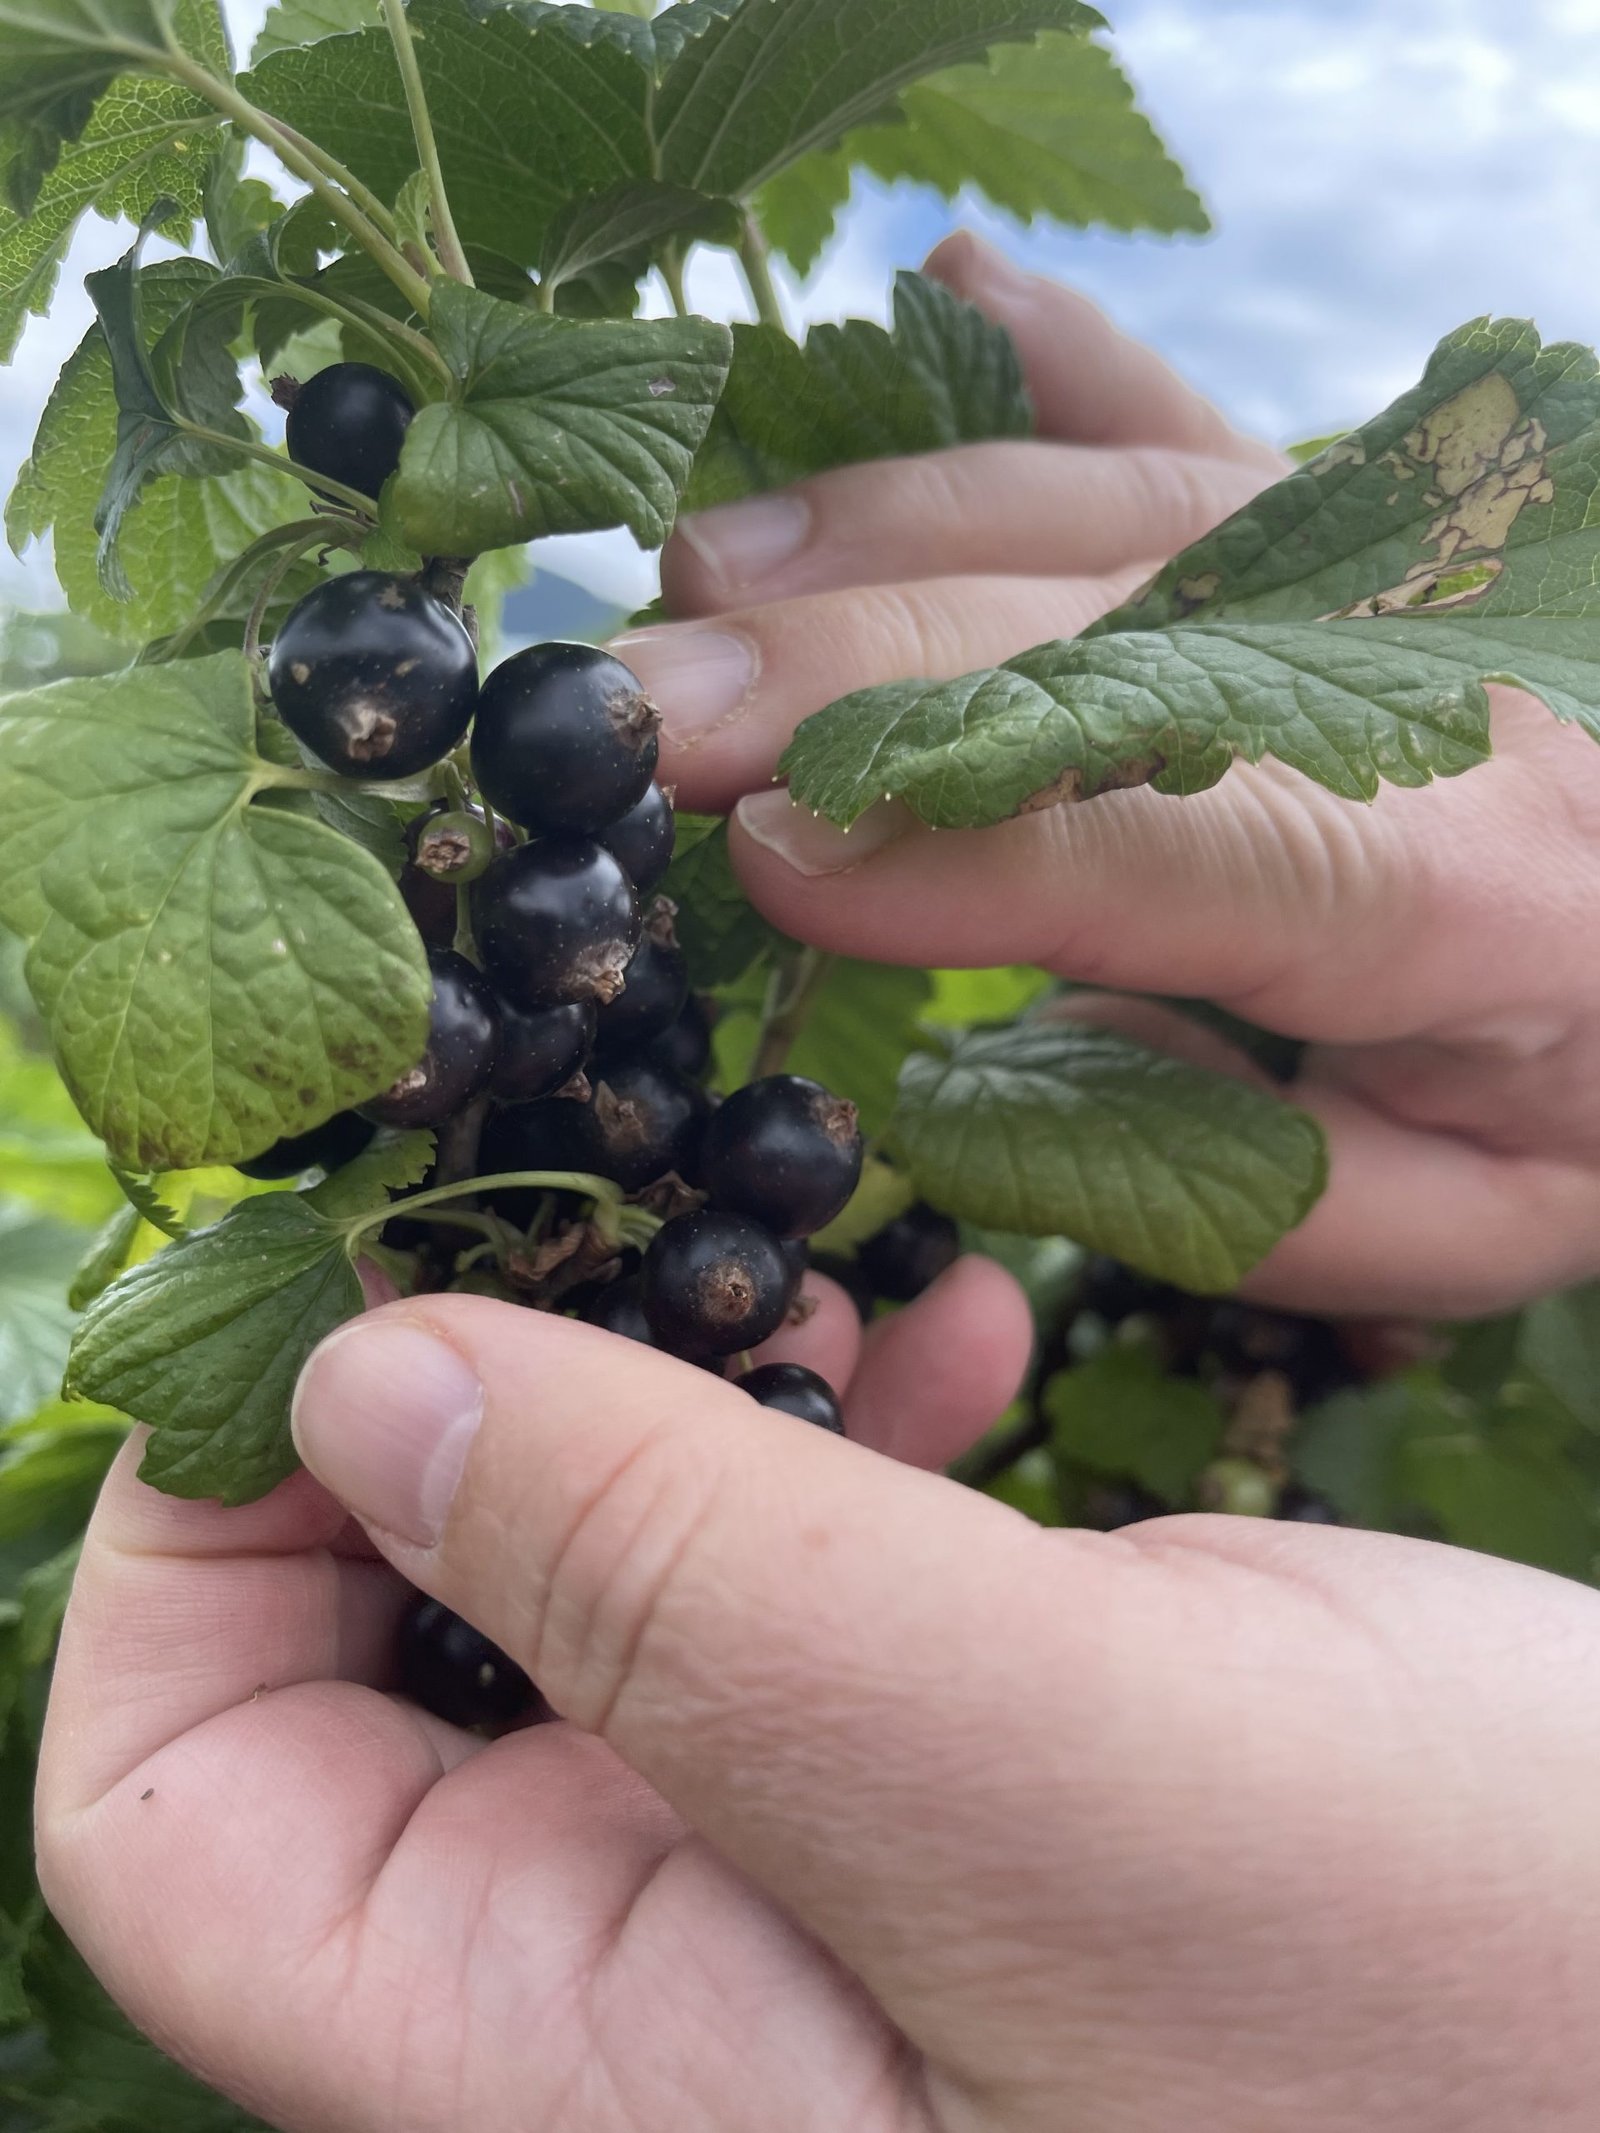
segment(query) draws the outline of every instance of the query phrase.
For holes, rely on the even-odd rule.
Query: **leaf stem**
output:
[[[502,1173],[487,1177],[464,1180],[395,1201],[372,1213],[347,1219],[340,1225],[352,1247],[363,1235],[398,1218],[411,1219],[426,1208],[484,1192],[519,1189],[575,1192],[603,1207],[621,1210],[622,1196],[617,1185],[588,1174],[556,1171]]]
[[[685,286],[686,255],[678,243],[671,243],[665,248],[659,264],[662,277],[672,302],[676,316],[687,319],[690,315]]]
[[[315,158],[272,116],[255,106],[230,82],[225,82],[174,44],[165,58],[165,71],[229,118],[245,133],[269,147],[292,174],[301,179],[361,248],[370,255],[425,319],[432,295],[426,279],[409,265],[398,248],[358,205],[355,199],[325,173]]]
[[[312,160],[332,182],[342,187],[361,210],[386,237],[398,244],[399,230],[394,214],[364,182],[317,143],[280,118],[271,115],[271,123],[283,138]]]
[[[441,265],[452,279],[472,287],[473,277],[454,220],[447,193],[437,143],[405,7],[404,0],[383,0],[383,13],[403,81],[415,140],[429,187],[434,235]]]
[[[210,623],[222,615],[232,595],[250,579],[256,567],[283,549],[293,549],[297,556],[316,546],[355,547],[363,536],[360,529],[331,518],[322,517],[288,523],[264,534],[214,576],[199,610],[187,626],[161,646],[158,655],[144,654],[140,664],[160,664],[179,658]]]
[[[781,299],[771,274],[768,249],[765,239],[753,215],[745,214],[738,255],[759,319],[787,335],[788,327]]]
[[[821,951],[797,946],[790,955],[780,960],[771,976],[751,1078],[759,1079],[781,1072],[792,1047],[802,1032],[819,987],[832,964],[832,956]]]

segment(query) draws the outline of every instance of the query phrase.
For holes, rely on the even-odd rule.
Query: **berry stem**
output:
[[[447,193],[434,130],[403,0],[383,0],[384,16],[404,84],[412,127],[422,166],[429,185],[433,230],[441,265],[450,277],[470,287],[474,279],[454,221]]]
[[[555,1171],[502,1173],[435,1188],[388,1204],[375,1212],[348,1219],[336,1226],[343,1229],[352,1252],[363,1236],[397,1218],[411,1219],[427,1208],[483,1192],[511,1190],[569,1191],[590,1199],[600,1208],[621,1208],[621,1191],[608,1181],[583,1173]]]
[[[761,322],[787,334],[788,328],[782,302],[771,274],[768,249],[765,239],[753,216],[746,214],[738,254],[747,284]]]
[[[775,966],[769,984],[751,1077],[755,1081],[782,1072],[790,1051],[803,1030],[817,991],[831,966],[833,957],[819,950],[797,946]]]
[[[166,58],[166,72],[231,120],[245,133],[269,147],[288,170],[305,184],[362,249],[370,255],[425,319],[432,295],[427,280],[409,265],[398,248],[360,207],[354,197],[325,173],[316,154],[308,153],[291,130],[254,105],[230,82],[225,82],[173,43]]]

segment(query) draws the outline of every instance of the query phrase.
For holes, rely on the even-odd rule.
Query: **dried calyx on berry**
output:
[[[780,1329],[798,1292],[800,1277],[769,1230],[743,1216],[703,1210],[680,1217],[661,1228],[645,1255],[642,1284],[645,1315],[659,1343],[670,1352],[687,1357],[731,1355],[759,1345]]]
[[[643,936],[626,969],[622,991],[615,1000],[601,1007],[598,1015],[597,1054],[604,1060],[635,1053],[672,1029],[690,998],[688,961],[676,938],[675,923],[678,908],[666,898],[658,898],[645,918]]]
[[[641,939],[642,925],[634,888],[616,859],[598,842],[576,837],[547,837],[530,842],[496,860],[470,891],[473,924],[486,971],[497,990],[514,1006],[525,1011],[581,1002],[610,1003],[622,993],[629,963]]]

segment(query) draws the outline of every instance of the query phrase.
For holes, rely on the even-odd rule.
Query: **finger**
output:
[[[801,720],[855,689],[918,675],[947,680],[1059,636],[1075,634],[1108,610],[1146,574],[1142,567],[1119,580],[1008,578],[926,582],[807,597],[739,611],[709,624],[683,624],[651,629],[618,639],[612,649],[637,672],[664,715],[660,775],[686,807],[726,812],[741,795],[769,787],[777,760]]]
[[[1552,897],[1570,913],[1600,911],[1600,750],[1525,698],[1494,691],[1495,760],[1464,777],[1406,790],[1385,786],[1370,806],[1353,805],[1282,765],[1238,766],[1214,790],[1180,801],[1143,788],[1024,816],[990,830],[929,832],[902,809],[874,808],[846,835],[771,792],[743,800],[733,821],[732,856],[746,889],[765,914],[790,935],[857,957],[940,967],[1030,961],[1087,984],[1213,999],[1270,1028],[1316,1041],[1374,1044],[1425,1033],[1543,1046],[1600,1001],[1600,970],[1585,953],[1586,922],[1551,922]]]
[[[1009,330],[1018,349],[1043,436],[1097,445],[1153,445],[1226,457],[1243,457],[1270,473],[1283,471],[1283,460],[1271,447],[1238,434],[1213,404],[1187,385],[1154,351],[1122,334],[1087,297],[1053,280],[1025,273],[996,248],[968,232],[957,232],[939,244],[923,270]]]
[[[751,1359],[757,1368],[776,1363],[795,1363],[818,1373],[833,1389],[842,1392],[851,1382],[859,1362],[862,1344],[862,1329],[858,1311],[837,1284],[813,1272],[806,1275],[802,1290],[802,1316],[794,1316],[778,1333],[755,1351]]]
[[[1000,1418],[1016,1396],[1026,1371],[1034,1339],[1033,1319],[1020,1285],[995,1261],[976,1255],[961,1259],[910,1306],[876,1323],[869,1331],[846,1406],[851,1436],[907,1464],[938,1471],[965,1452]]]
[[[963,575],[1094,576],[1176,553],[1249,502],[1268,478],[1256,462],[1137,445],[1117,450],[1072,444],[1011,442],[977,446],[830,472],[785,491],[705,511],[681,521],[663,556],[663,595],[674,616],[706,616],[741,605],[854,586]]]
[[[911,1892],[963,1882],[1004,1816],[981,1743],[1017,1735],[1016,1715],[1037,1699],[1040,1634],[1069,1607],[1054,1584],[1062,1559],[1026,1521],[962,1490],[775,1414],[754,1430],[732,1387],[581,1325],[460,1297],[415,1301],[342,1330],[312,1358],[297,1398],[295,1431],[308,1461],[371,1526],[394,1562],[529,1665],[559,1710],[604,1738],[696,1828],[868,1978],[892,1967],[902,1937],[893,1921]],[[947,1723],[950,1679],[963,1679],[962,1726]]]

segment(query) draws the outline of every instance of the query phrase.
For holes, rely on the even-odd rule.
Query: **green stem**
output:
[[[362,536],[358,529],[324,517],[293,522],[272,530],[253,543],[212,579],[201,608],[188,625],[160,648],[159,657],[145,655],[140,664],[159,664],[179,658],[212,621],[220,618],[235,593],[250,580],[258,566],[283,549],[293,549],[296,557],[319,545],[330,548],[358,546]]]
[[[180,418],[174,425],[186,436],[270,467],[274,471],[300,480],[317,495],[336,501],[375,523],[378,516],[377,502],[356,490],[321,474],[314,475],[301,469],[283,454],[251,439],[213,430]]]
[[[782,303],[771,274],[767,244],[753,216],[746,215],[739,247],[739,256],[747,284],[761,321],[787,334],[788,328]]]
[[[412,1219],[424,1209],[456,1199],[489,1192],[519,1189],[574,1192],[604,1207],[621,1208],[622,1196],[613,1182],[571,1171],[503,1173],[442,1186],[391,1203],[373,1213],[349,1219],[340,1224],[352,1249],[362,1236],[396,1218]]]
[[[414,137],[429,186],[434,236],[442,266],[450,277],[470,287],[474,281],[451,211],[427,99],[403,0],[383,0],[384,16],[405,89]]]
[[[679,245],[671,244],[666,249],[660,262],[660,270],[677,316],[682,319],[690,316],[685,287],[686,256]]]
[[[432,371],[447,388],[454,387],[457,381],[439,350],[426,336],[362,299],[351,297],[346,308],[351,321],[370,335],[380,339],[398,340]]]
[[[818,989],[832,964],[832,957],[814,948],[796,948],[792,955],[778,962],[770,980],[751,1078],[759,1079],[781,1072],[793,1046],[803,1030]]]
[[[291,173],[299,178],[406,296],[418,314],[426,318],[432,296],[426,279],[408,264],[399,250],[340,186],[331,181],[318,164],[272,116],[255,107],[233,84],[223,81],[174,45],[166,61],[166,71],[234,122],[244,132],[268,146]]]
[[[318,144],[280,118],[273,116],[270,121],[283,138],[312,160],[331,181],[342,187],[361,210],[387,238],[398,244],[399,229],[394,215],[388,206],[352,172]]]

